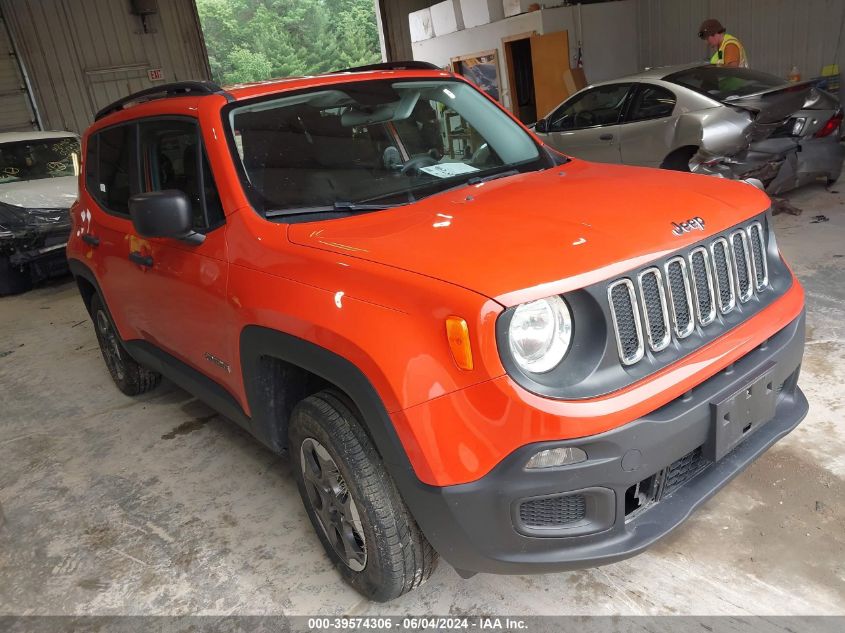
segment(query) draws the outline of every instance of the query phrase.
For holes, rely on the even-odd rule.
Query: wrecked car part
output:
[[[0,295],[24,291],[32,284],[68,271],[64,251],[70,233],[70,219],[68,209],[33,209],[20,207],[0,202]]]

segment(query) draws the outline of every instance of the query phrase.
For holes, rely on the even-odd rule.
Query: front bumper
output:
[[[576,440],[536,443],[517,449],[483,478],[466,484],[438,487],[421,484],[401,491],[428,540],[451,565],[464,572],[533,573],[574,569],[611,563],[637,554],[674,529],[696,509],[773,444],[797,426],[807,413],[808,402],[797,385],[804,345],[804,313],[752,351],[679,398],[621,428]],[[700,451],[706,449],[714,423],[714,406],[764,371],[768,371],[774,388],[779,390],[773,418],[755,430],[720,460],[709,463]],[[537,530],[521,524],[520,507],[525,500],[559,495],[563,493],[582,495],[581,518],[562,527]],[[574,445],[587,452],[588,461],[556,469],[528,471],[523,466],[538,450]],[[632,511],[632,493],[641,493],[641,507]]]

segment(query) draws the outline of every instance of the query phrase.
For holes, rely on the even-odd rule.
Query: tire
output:
[[[161,378],[160,374],[141,365],[130,356],[123,346],[114,324],[99,295],[94,294],[91,300],[90,309],[98,342],[106,365],[116,386],[127,396],[136,396],[154,389],[160,382]]]
[[[689,162],[696,153],[698,149],[689,147],[687,148],[682,148],[671,153],[666,157],[661,165],[662,170],[663,169],[686,172],[690,172]]]
[[[8,257],[0,256],[0,296],[18,294],[26,291],[32,288],[32,282],[30,272],[28,267],[18,267],[11,265]]]
[[[368,436],[352,411],[339,396],[329,390],[304,398],[292,411],[289,429],[289,444],[294,473],[307,514],[327,554],[345,581],[365,597],[378,602],[385,602],[401,596],[424,583],[436,567],[438,556],[420,530],[401,498]]]

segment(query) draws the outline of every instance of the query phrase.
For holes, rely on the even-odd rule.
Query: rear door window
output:
[[[90,193],[106,211],[120,215],[128,215],[128,201],[133,191],[132,165],[135,142],[135,125],[123,125],[109,128],[97,133],[88,143],[98,142],[96,166],[96,177],[93,181],[94,187]],[[90,188],[92,179],[87,179]]]

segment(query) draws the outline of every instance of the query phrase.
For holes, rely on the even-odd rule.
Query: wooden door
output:
[[[556,107],[569,96],[564,80],[564,71],[569,68],[569,51],[568,30],[540,35],[531,35],[530,40],[537,115],[538,119],[546,116]]]

